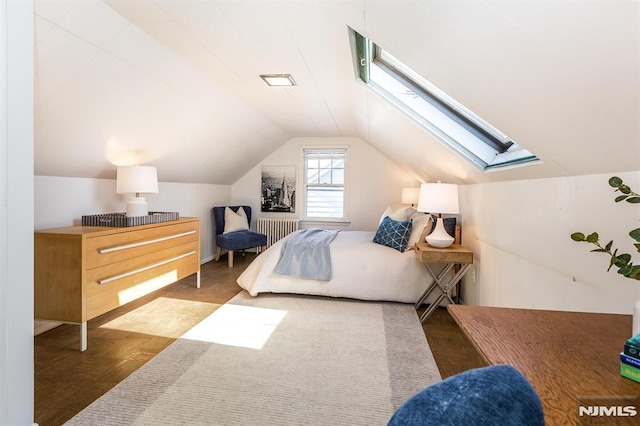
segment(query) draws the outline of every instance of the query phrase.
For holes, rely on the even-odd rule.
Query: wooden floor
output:
[[[54,426],[62,424],[110,389],[166,347],[181,335],[235,295],[242,289],[236,284],[237,277],[253,258],[254,254],[247,254],[245,258],[236,255],[234,268],[228,268],[226,260],[204,264],[201,270],[201,289],[195,289],[195,276],[190,277],[90,321],[88,325],[88,351],[79,352],[80,334],[79,326],[63,325],[35,337],[35,421],[41,426]],[[445,378],[462,371],[484,365],[482,360],[444,308],[438,308],[423,327],[441,374]]]

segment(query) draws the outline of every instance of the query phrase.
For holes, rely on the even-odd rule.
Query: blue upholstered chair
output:
[[[220,257],[222,248],[228,250],[228,266],[233,268],[233,257],[234,251],[243,251],[250,248],[266,246],[267,242],[266,235],[246,230],[237,231],[225,234],[223,233],[225,228],[225,210],[226,206],[220,207],[213,207],[212,211],[215,229],[216,255],[214,260],[218,261]],[[251,223],[251,206],[227,206],[236,213],[239,208],[243,208],[249,224]]]
[[[442,426],[463,426],[467,425],[480,426],[544,426],[544,417],[541,403],[535,390],[522,374],[510,365],[497,365],[489,367],[473,369],[451,377],[425,388],[406,401],[396,412],[389,422],[389,426],[433,425]]]

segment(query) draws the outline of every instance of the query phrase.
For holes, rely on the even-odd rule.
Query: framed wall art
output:
[[[296,170],[295,166],[262,166],[261,187],[261,212],[278,212],[295,213],[296,176]]]

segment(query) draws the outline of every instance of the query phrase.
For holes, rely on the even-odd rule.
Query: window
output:
[[[356,32],[352,30],[357,75],[359,79],[414,120],[437,139],[447,145],[477,166],[484,170],[489,170],[502,167],[518,165],[539,160],[536,156],[521,147],[517,143],[415,72],[389,53]]]
[[[304,205],[305,209],[304,216],[305,220],[336,221],[347,221],[346,196],[346,186],[347,148],[334,149],[303,149],[304,173]]]

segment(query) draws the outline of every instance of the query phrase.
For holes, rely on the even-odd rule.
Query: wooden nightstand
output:
[[[440,293],[434,301],[424,312],[420,318],[422,324],[433,313],[440,303],[446,297],[453,305],[455,303],[450,294],[452,290],[456,285],[468,271],[473,261],[473,252],[460,245],[455,244],[447,248],[436,248],[432,247],[426,243],[417,243],[415,247],[416,254],[434,280],[420,297],[416,303],[416,309],[420,307],[427,299],[432,292],[438,290]],[[437,275],[432,271],[429,265],[435,263],[446,264],[443,270]],[[454,267],[456,268],[452,275],[447,276]]]

